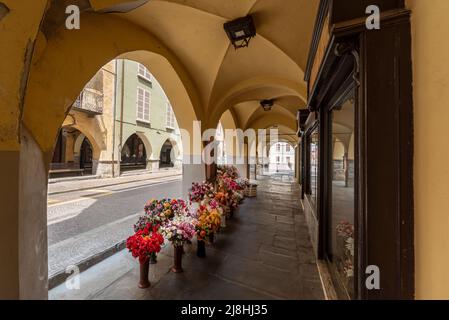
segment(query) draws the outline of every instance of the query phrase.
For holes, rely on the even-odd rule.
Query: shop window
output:
[[[309,185],[308,191],[310,198],[311,204],[317,209],[318,193],[319,166],[319,135],[318,126],[310,133],[309,140],[308,138],[309,143],[308,147],[309,153],[308,158],[309,156],[308,180],[308,187]]]
[[[355,190],[354,186],[355,174],[354,132],[355,114],[355,107],[353,97],[349,98],[331,112],[332,125],[331,130],[332,138],[331,161],[332,165],[330,172],[332,175],[330,205],[330,223],[329,234],[330,246],[328,254],[335,276],[344,294],[350,298],[354,298],[354,293],[355,287],[354,283],[355,245],[354,223],[355,219]]]

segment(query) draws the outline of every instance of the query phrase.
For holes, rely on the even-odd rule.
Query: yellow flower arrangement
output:
[[[213,232],[217,232],[221,224],[221,215],[218,209],[216,208],[212,208],[209,206],[200,206],[199,210],[199,214],[198,223],[200,225],[208,226]]]

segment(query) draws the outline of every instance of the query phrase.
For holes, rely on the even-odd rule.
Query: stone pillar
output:
[[[47,246],[47,220],[46,215],[47,203],[47,177],[48,171],[43,158],[51,159],[51,154],[44,155],[34,139],[22,127],[21,144],[16,150],[0,150],[0,177],[0,200],[3,206],[0,212],[0,299],[48,299],[48,269]]]
[[[247,145],[245,142],[243,149],[244,150],[238,150],[238,155],[234,163],[235,163],[237,168],[239,172],[240,177],[243,178],[250,179],[249,164],[249,155]]]
[[[147,162],[147,170],[151,172],[158,172],[159,170],[160,160],[158,159],[148,159]]]
[[[299,143],[295,149],[295,179],[298,184],[300,184],[301,178],[301,160],[300,162],[301,156],[301,147]]]
[[[206,172],[204,162],[203,164],[201,155],[185,155],[182,168],[183,168],[182,179],[182,184],[183,198],[188,201],[188,194],[192,184],[192,182],[202,182],[206,180]]]
[[[120,175],[120,165],[118,161],[114,161],[110,160],[110,161],[106,160],[103,160],[99,161],[94,161],[95,167],[95,173],[102,178],[106,178],[117,177]]]
[[[174,169],[182,169],[183,165],[182,166],[183,160],[181,155],[180,158],[176,159],[174,163]]]
[[[68,163],[74,163],[74,139],[73,134],[67,134],[66,138],[65,155],[65,162]]]
[[[2,210],[0,210],[0,261],[0,299],[15,299],[19,298],[19,244],[18,240],[19,218],[19,172],[20,150],[4,151],[0,151],[0,175],[2,178],[0,181],[0,200],[2,204]]]

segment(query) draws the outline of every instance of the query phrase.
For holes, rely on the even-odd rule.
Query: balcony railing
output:
[[[103,94],[97,91],[87,88],[83,90],[83,91],[74,103],[73,107],[79,110],[84,111],[91,114],[97,115],[101,115],[103,112]]]

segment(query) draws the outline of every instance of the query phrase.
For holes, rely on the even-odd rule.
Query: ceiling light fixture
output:
[[[272,110],[272,108],[274,105],[274,99],[265,99],[260,102],[260,104],[264,110],[265,111],[267,112]]]
[[[226,32],[228,37],[236,50],[240,48],[248,47],[251,39],[256,36],[256,28],[252,17],[253,16],[250,15],[228,22],[224,24],[224,28]]]

